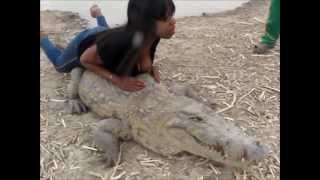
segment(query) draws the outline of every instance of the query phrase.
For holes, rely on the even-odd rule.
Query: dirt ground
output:
[[[105,168],[99,160],[100,152],[96,150],[91,133],[91,125],[99,121],[99,117],[91,113],[80,115],[69,115],[66,110],[66,87],[70,78],[68,74],[57,73],[41,49],[40,57],[41,69],[40,77],[41,81],[41,127],[40,131],[41,135],[41,169],[40,180],[81,180],[106,179],[112,175],[113,179],[130,179],[145,175],[171,180],[176,176],[180,175],[192,180],[205,179],[235,180],[246,179],[250,180],[261,179],[279,179],[280,169],[280,127],[280,114],[279,110],[280,98],[280,41],[276,48],[266,55],[252,55],[252,46],[264,32],[264,23],[267,16],[269,1],[252,0],[241,7],[231,11],[215,14],[206,14],[201,17],[187,17],[178,19],[176,33],[172,39],[160,41],[156,55],[155,63],[160,67],[162,82],[168,86],[178,82],[186,82],[197,87],[203,99],[210,99],[216,103],[216,111],[222,114],[228,120],[233,121],[249,135],[256,137],[269,147],[270,151],[266,159],[260,163],[252,165],[244,171],[214,166],[213,162],[188,154],[183,154],[173,157],[164,157],[147,150],[134,142],[123,142],[121,150],[121,161],[116,168]],[[41,11],[41,24],[44,30],[50,31],[49,39],[64,47],[75,34],[86,27],[87,21],[80,18],[76,13],[56,11]]]

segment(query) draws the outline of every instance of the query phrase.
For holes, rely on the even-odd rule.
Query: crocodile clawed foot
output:
[[[99,122],[96,128],[94,128],[93,133],[93,138],[98,147],[104,152],[103,156],[101,160],[104,161],[105,168],[106,167],[114,166],[117,161],[120,150],[120,143],[118,138],[109,131],[111,131],[116,127],[112,125],[117,125],[118,120],[110,119],[106,119],[108,120],[103,120]],[[111,122],[114,121],[114,123]]]
[[[105,153],[101,159],[100,161],[103,163],[104,168],[109,168],[115,166],[117,161],[118,155],[118,153],[110,154],[109,155],[109,151],[108,153]]]
[[[80,99],[71,99],[69,100],[68,101],[68,109],[70,114],[79,114],[87,112],[88,110],[87,108]]]

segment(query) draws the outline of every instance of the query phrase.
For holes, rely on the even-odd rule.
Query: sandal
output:
[[[253,51],[253,53],[258,54],[265,54],[268,50],[272,49],[275,45],[276,44],[264,44],[260,43],[256,45],[255,44]]]

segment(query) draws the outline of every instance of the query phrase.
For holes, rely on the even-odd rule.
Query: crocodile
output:
[[[186,152],[198,156],[203,157],[226,166],[238,168],[245,168],[252,163],[261,161],[267,155],[267,147],[255,138],[247,135],[237,126],[231,121],[225,119],[206,104],[188,94],[188,88],[174,92],[168,90],[168,88],[160,83],[156,83],[152,77],[148,74],[143,74],[136,77],[144,81],[146,85],[145,89],[135,92],[130,92],[124,91],[92,72],[85,70],[80,70],[76,68],[71,73],[79,86],[76,86],[73,80],[73,85],[78,92],[78,102],[83,104],[102,119],[96,125],[93,129],[93,138],[96,144],[104,153],[103,157],[108,166],[114,164],[118,157],[120,141],[133,140],[147,149],[165,156],[173,156],[180,153]]]

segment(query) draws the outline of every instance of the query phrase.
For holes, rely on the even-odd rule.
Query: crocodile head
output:
[[[185,151],[194,154],[228,165],[236,167],[244,167],[250,164],[250,163],[260,161],[267,153],[267,148],[258,141],[252,137],[246,136],[239,127],[235,126],[234,122],[229,121],[217,114],[212,112],[202,104],[189,102],[191,103],[180,111],[176,112],[174,116],[167,121],[166,126],[163,130],[164,133],[170,140],[166,143],[174,146],[181,151]]]
[[[146,98],[144,93],[145,100],[141,100],[141,107],[145,107],[154,105],[158,110],[152,110],[153,114],[157,114],[145,121],[138,122],[149,124],[140,129],[140,138],[141,142],[151,149],[162,154],[174,154],[182,152],[187,152],[231,166],[240,168],[245,167],[253,162],[257,162],[264,158],[267,153],[267,148],[254,138],[245,135],[243,131],[232,122],[227,120],[215,112],[209,107],[197,101],[184,96],[169,95],[165,90],[154,88],[151,91],[150,97]],[[155,84],[148,77],[144,77],[144,80],[148,80],[148,84]],[[162,105],[158,105],[160,101]]]

